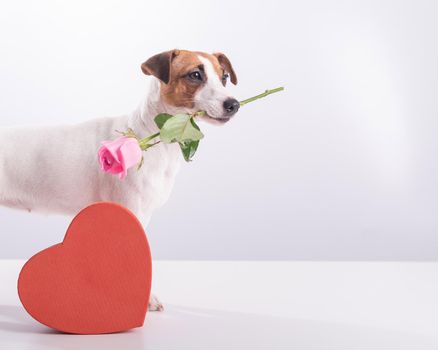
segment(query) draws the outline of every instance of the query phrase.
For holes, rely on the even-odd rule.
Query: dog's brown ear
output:
[[[171,63],[173,59],[180,52],[177,50],[170,50],[172,51],[167,51],[153,56],[146,61],[140,66],[144,74],[148,75],[152,75],[159,79],[166,84],[168,84],[171,78]]]
[[[220,64],[225,71],[230,74],[231,81],[235,86],[238,82],[236,74],[232,66],[230,61],[225,54],[221,53],[214,53],[213,55],[217,58]]]

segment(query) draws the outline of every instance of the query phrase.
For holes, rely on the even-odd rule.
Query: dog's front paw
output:
[[[148,308],[149,311],[156,311],[160,312],[164,310],[164,308],[162,304],[155,295],[151,294],[149,301]]]

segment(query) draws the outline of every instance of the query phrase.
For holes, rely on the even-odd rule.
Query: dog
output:
[[[9,127],[0,129],[0,205],[8,207],[49,214],[54,213],[74,215],[91,203],[101,201],[110,201],[118,203],[131,210],[139,219],[143,227],[147,226],[154,210],[164,204],[169,198],[182,157],[178,144],[159,144],[144,154],[144,162],[141,170],[130,169],[126,180],[120,181],[117,177],[102,172],[98,164],[97,153],[102,141],[117,138],[115,131],[131,128],[142,137],[150,135],[159,131],[153,119],[158,113],[192,113],[202,110],[207,114],[198,118],[214,124],[222,125],[228,122],[239,109],[239,102],[226,91],[227,79],[237,85],[236,74],[229,59],[222,53],[208,53],[174,49],[154,55],[141,65],[142,72],[151,77],[149,93],[133,112],[123,116],[100,118],[77,124],[45,127]],[[148,309],[158,311],[163,309],[162,304],[152,295]]]

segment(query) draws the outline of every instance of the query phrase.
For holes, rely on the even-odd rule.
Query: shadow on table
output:
[[[3,341],[9,344],[14,344],[14,349],[26,349],[30,348],[35,349],[61,349],[66,350],[89,349],[97,350],[122,349],[131,350],[144,349],[143,338],[144,337],[140,329],[115,334],[95,335],[76,335],[61,333],[45,326],[39,323],[35,320],[20,306],[0,305],[0,350]]]
[[[34,333],[38,334],[41,333],[50,333],[55,332],[42,325],[36,324],[30,317],[22,307],[13,305],[0,305],[0,331],[3,331],[15,333],[27,333],[25,334]]]
[[[330,348],[343,349],[417,349],[436,348],[438,340],[416,334],[371,327],[348,324],[342,324],[312,320],[303,320],[243,313],[190,308],[172,305],[168,305],[163,313],[148,313],[144,327],[123,333],[102,335],[72,335],[60,333],[49,329],[32,319],[21,306],[0,305],[0,348],[3,340],[15,349],[28,348],[31,343],[32,350],[58,348],[66,350],[88,349],[97,350],[124,349],[128,350],[151,349],[155,350],[168,349],[212,350],[217,349],[289,349],[326,349]]]

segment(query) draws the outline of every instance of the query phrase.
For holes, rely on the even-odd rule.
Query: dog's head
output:
[[[229,78],[233,84],[237,84],[237,78],[229,59],[222,53],[207,54],[207,53],[182,50],[171,50],[153,56],[141,65],[142,71],[147,75],[152,75],[160,80],[160,91],[161,99],[170,106],[192,112],[203,110],[208,114],[203,119],[217,123],[226,123],[238,110],[240,105],[238,101],[227,92],[226,85]]]

